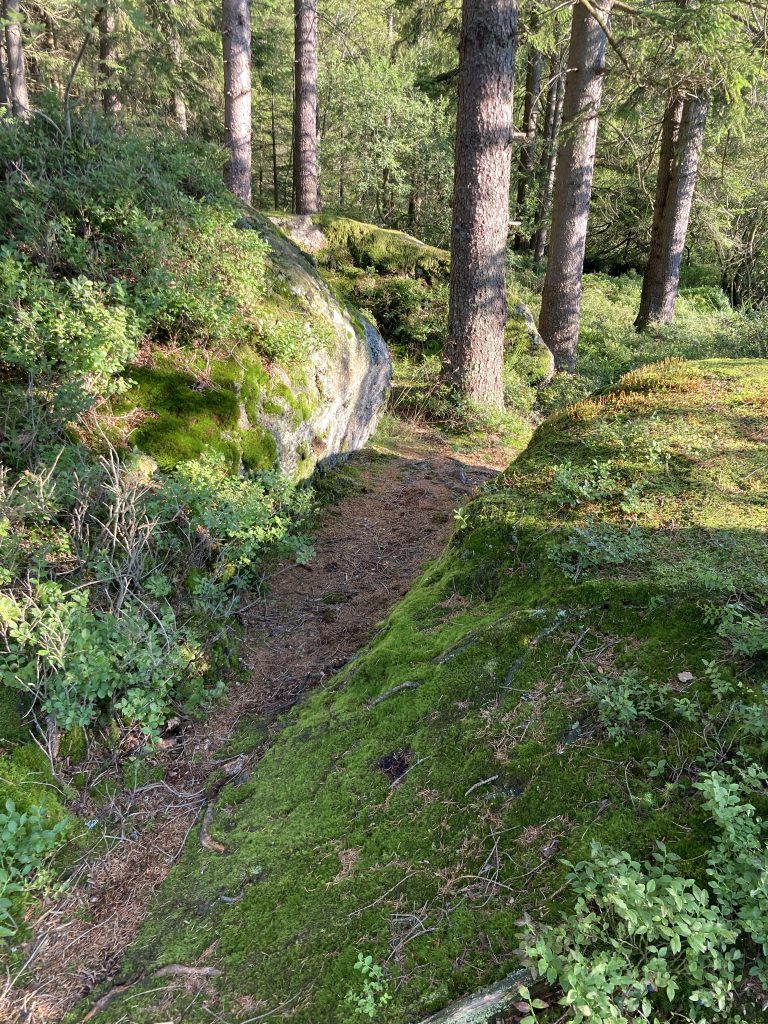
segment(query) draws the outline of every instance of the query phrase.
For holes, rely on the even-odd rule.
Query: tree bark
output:
[[[525,140],[520,151],[517,185],[516,206],[517,219],[524,223],[526,218],[526,206],[528,190],[534,172],[540,89],[542,57],[540,51],[531,45],[528,53],[522,130],[525,135]],[[529,246],[528,237],[523,234],[522,225],[515,233],[514,247],[516,251],[527,251]]]
[[[116,86],[116,74],[117,54],[115,37],[116,21],[114,9],[112,3],[104,3],[98,10],[97,17],[99,40],[99,73],[102,85],[102,105],[104,113],[108,116],[115,117],[121,112],[122,104]]]
[[[172,100],[174,119],[181,134],[186,135],[188,131],[188,117],[186,101],[181,81],[182,63],[182,45],[176,27],[172,26],[169,32],[168,44],[173,66],[174,79]]]
[[[411,187],[409,192],[407,218],[407,231],[413,235],[416,235],[419,227],[420,212],[422,203],[422,198],[419,189],[419,182],[415,173],[411,179]]]
[[[226,144],[229,154],[224,173],[226,185],[243,202],[250,204],[252,196],[251,172],[252,162],[252,128],[251,113],[252,97],[251,74],[251,27],[250,0],[222,0],[222,28],[225,106],[225,124]]]
[[[3,11],[6,18],[10,19],[5,29],[6,49],[12,112],[14,116],[22,120],[29,119],[31,112],[24,56],[24,49],[19,9],[19,0],[3,0]]]
[[[12,112],[12,106],[6,71],[5,45],[2,39],[0,39],[0,118],[4,118],[10,116]]]
[[[650,252],[643,283],[639,311],[634,325],[640,330],[652,323],[667,324],[673,319],[681,269],[708,113],[708,97],[677,94],[672,97],[665,112],[651,234]]]
[[[544,285],[539,330],[544,341],[553,353],[557,370],[574,372],[579,330],[583,267],[596,147],[599,109],[602,96],[606,43],[606,32],[583,4],[577,2],[573,8],[572,24],[563,112],[563,128],[557,156],[552,209],[550,253]],[[605,25],[609,25],[613,0],[592,0],[591,6]]]
[[[557,148],[562,118],[564,93],[562,72],[556,55],[551,62],[544,122],[543,143],[540,159],[539,172],[540,188],[533,232],[530,245],[533,252],[533,263],[535,270],[541,266],[546,251],[553,190],[557,159]]]
[[[512,94],[517,36],[517,0],[464,0],[462,11],[452,227],[448,333],[443,358],[443,377],[457,392],[480,404],[503,407],[502,376],[505,328],[507,319],[506,255],[509,226],[509,198],[513,129]]]
[[[294,84],[294,146],[293,153],[294,213],[301,215],[310,215],[319,212],[319,176],[317,122],[317,41],[318,29],[317,0],[294,0],[295,40]]]
[[[276,118],[275,97],[274,81],[271,85],[271,148],[272,164],[274,209],[278,211],[280,204],[277,146]]]

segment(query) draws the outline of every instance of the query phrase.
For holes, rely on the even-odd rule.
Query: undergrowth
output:
[[[74,794],[55,776],[90,744],[108,757],[131,756],[156,743],[166,722],[174,715],[199,715],[219,697],[236,668],[237,611],[244,588],[259,588],[271,558],[287,555],[305,562],[312,554],[306,531],[314,506],[313,493],[275,470],[276,440],[258,421],[265,405],[300,422],[308,413],[303,396],[286,385],[288,369],[302,361],[311,346],[330,343],[322,317],[307,320],[272,260],[269,241],[237,224],[242,211],[220,183],[220,155],[211,147],[136,130],[118,133],[86,114],[74,124],[73,139],[62,141],[47,119],[9,123],[0,135],[0,470],[0,938],[15,935],[29,894],[56,884],[50,858],[78,829],[66,809]],[[274,381],[269,371],[276,361],[288,368]]]

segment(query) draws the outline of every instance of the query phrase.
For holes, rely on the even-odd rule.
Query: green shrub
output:
[[[308,560],[312,552],[301,530],[313,508],[313,495],[275,472],[247,478],[229,476],[224,457],[212,454],[180,466],[174,474],[149,477],[139,462],[122,462],[114,452],[94,465],[81,450],[79,462],[68,448],[68,459],[14,480],[0,474],[0,532],[6,541],[0,566],[0,641],[4,656],[0,679],[6,687],[22,691],[63,729],[109,722],[111,717],[154,738],[175,707],[197,708],[219,692],[222,684],[211,669],[210,646],[221,643],[221,632],[232,615],[242,586],[258,584],[265,560],[277,553]]]
[[[715,828],[715,841],[707,856],[707,886],[678,874],[677,859],[660,841],[651,859],[639,863],[627,853],[616,853],[593,844],[591,859],[570,866],[568,881],[575,900],[573,909],[556,924],[538,930],[527,924],[525,953],[536,972],[562,989],[561,1003],[574,1021],[595,1024],[626,1024],[631,1021],[680,1021],[689,1024],[741,1020],[739,1001],[750,995],[742,986],[750,977],[764,986],[768,978],[768,828],[750,801],[754,790],[763,791],[767,778],[762,770],[750,765],[734,777],[718,771],[708,772],[696,784]]]
[[[51,823],[43,808],[35,806],[23,811],[18,809],[12,800],[6,800],[4,811],[0,811],[0,939],[7,938],[15,934],[18,926],[13,914],[14,906],[20,897],[28,893],[34,888],[42,888],[45,884],[45,865],[58,846],[68,823],[64,819]]]

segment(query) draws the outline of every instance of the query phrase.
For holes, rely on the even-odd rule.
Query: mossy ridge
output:
[[[593,839],[643,855],[660,839],[683,858],[681,870],[701,881],[709,833],[686,770],[675,787],[648,774],[647,760],[690,765],[702,748],[697,728],[684,720],[646,724],[617,748],[606,739],[585,682],[635,669],[652,682],[679,688],[679,673],[695,675],[686,685],[706,700],[701,659],[730,659],[701,614],[701,603],[752,593],[768,570],[764,450],[754,420],[768,401],[768,362],[716,360],[692,364],[672,362],[634,372],[603,395],[566,409],[539,429],[528,449],[493,488],[466,507],[451,546],[393,612],[370,648],[325,689],[292,713],[248,784],[223,791],[212,829],[229,852],[216,856],[193,844],[171,874],[122,969],[122,978],[141,977],[168,963],[214,963],[225,972],[217,986],[217,1011],[237,1021],[257,999],[269,1008],[290,1004],[290,1019],[305,1024],[347,1022],[352,1014],[344,995],[356,982],[352,967],[359,949],[386,963],[396,995],[379,1017],[387,1024],[410,1022],[508,971],[515,961],[516,923],[524,911],[546,919],[567,899],[560,857],[583,858]],[[561,556],[565,541],[596,526],[643,535],[641,555],[614,563],[586,563],[578,574]],[[596,462],[608,470],[615,491],[569,505],[555,484],[557,466],[593,467]],[[96,1020],[155,1021],[159,1010],[150,980],[116,999]],[[409,769],[395,784],[378,766],[394,753]],[[625,511],[620,493],[635,483],[644,499]],[[184,996],[185,1021],[208,1019],[204,1010]],[[412,684],[373,706],[373,699],[405,682]],[[731,658],[728,669],[740,677],[744,668]]]

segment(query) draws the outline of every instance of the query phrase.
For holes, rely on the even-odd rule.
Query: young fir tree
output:
[[[534,40],[529,45],[527,58],[522,131],[525,139],[520,149],[517,183],[516,206],[516,216],[521,223],[515,235],[514,246],[516,251],[526,251],[529,247],[529,237],[524,230],[527,217],[527,202],[529,189],[533,182],[536,152],[542,68],[542,54]],[[537,20],[533,18],[530,27],[532,32],[536,32]]]
[[[502,372],[507,313],[506,272],[511,158],[513,134],[512,93],[517,35],[517,0],[464,0],[462,11],[457,119],[456,131],[448,334],[443,355],[443,377],[457,392],[475,402],[498,407],[504,406]]]
[[[557,157],[557,148],[562,119],[564,92],[563,76],[559,56],[554,54],[550,63],[550,75],[547,90],[539,168],[539,187],[533,231],[530,243],[534,268],[538,269],[542,264],[546,251]]]

